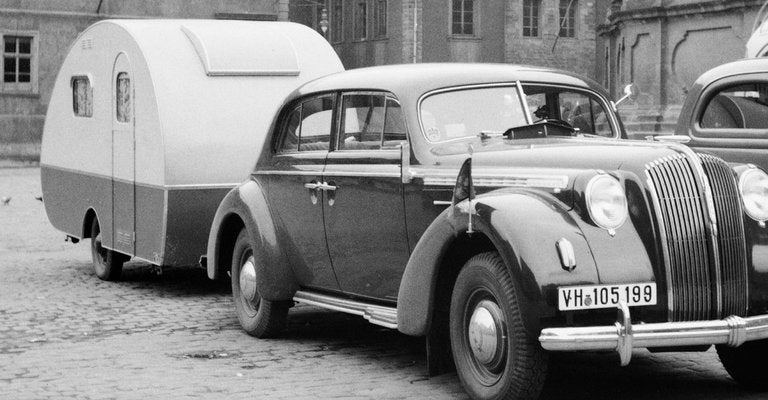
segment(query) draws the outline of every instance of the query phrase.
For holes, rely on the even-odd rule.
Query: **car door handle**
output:
[[[304,187],[311,190],[316,190],[321,188],[322,184],[314,182],[304,183]]]
[[[337,186],[336,185],[332,185],[325,182],[322,183],[317,185],[320,190],[327,191],[333,191],[337,190]]]

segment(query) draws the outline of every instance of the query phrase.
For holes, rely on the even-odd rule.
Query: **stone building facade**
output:
[[[291,0],[289,18],[320,30],[325,8],[328,22],[326,36],[340,56],[346,68],[386,64],[421,62],[492,62],[529,64],[561,68],[596,77],[595,52],[596,27],[603,19],[610,0],[407,0],[397,1],[375,0]]]
[[[642,92],[639,99],[625,111],[624,119],[629,128],[644,132],[671,132],[688,89],[700,74],[712,67],[745,57],[745,46],[751,34],[756,14],[766,0],[613,0],[598,30],[596,45],[597,73],[598,80],[617,97],[624,84],[634,82]]]
[[[45,115],[48,103],[58,70],[71,45],[79,33],[96,21],[109,18],[216,18],[286,20],[288,16],[288,0],[18,0],[0,0],[0,39],[2,43],[3,59],[0,83],[0,158],[37,158]]]

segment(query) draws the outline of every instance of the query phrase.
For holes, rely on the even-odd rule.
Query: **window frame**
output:
[[[344,0],[330,0],[330,28],[331,43],[342,43],[344,40]],[[338,16],[336,12],[338,9]]]
[[[578,38],[578,24],[579,4],[579,0],[559,0],[558,5],[558,29],[557,34],[559,38],[574,39]],[[570,10],[568,10],[568,4],[573,1]],[[569,21],[567,25],[563,25],[564,20]],[[564,15],[565,10],[569,11]],[[566,34],[564,36],[563,34],[564,29]],[[563,3],[565,3],[565,7],[563,7]]]
[[[39,95],[39,38],[40,36],[38,31],[18,30],[0,30],[0,39],[2,42],[2,55],[3,61],[0,65],[0,93],[6,94],[27,95]],[[5,43],[6,37],[26,37],[31,38],[30,53],[30,82],[5,82]],[[18,51],[14,54],[18,55]]]
[[[522,7],[523,11],[522,13],[523,17],[522,22],[522,36],[529,38],[537,38],[541,36],[541,8],[542,0],[523,0]],[[535,19],[533,13],[534,9],[535,11]],[[530,12],[526,12],[527,8]]]
[[[386,39],[388,36],[388,12],[389,8],[388,4],[388,0],[373,0],[373,39]],[[383,15],[382,13],[380,7],[383,3]],[[383,32],[381,31],[383,26]]]
[[[690,127],[689,131],[692,138],[696,139],[711,140],[721,142],[741,142],[749,140],[753,140],[763,142],[768,141],[768,129],[758,128],[708,128],[702,127],[701,122],[709,105],[717,95],[724,91],[734,87],[749,84],[764,83],[768,83],[768,75],[765,73],[751,73],[744,75],[727,76],[713,82],[707,86],[701,91],[691,114]]]
[[[79,118],[93,118],[93,89],[94,87],[92,75],[87,73],[85,74],[75,74],[71,76],[70,83],[70,87],[72,90],[72,106],[73,116]],[[79,80],[84,78],[87,83],[87,95],[90,99],[90,113],[84,113],[82,114],[78,113],[79,108],[78,106],[75,89],[75,81]]]
[[[478,27],[479,29],[479,14],[478,7],[479,9],[478,0],[449,0],[448,9],[449,13],[448,18],[448,29],[450,37],[459,38],[474,38],[479,37]],[[460,17],[461,32],[454,32],[454,23],[453,18],[455,13],[454,4],[455,1],[460,1],[461,3]],[[466,22],[467,18],[464,16],[468,11],[466,5],[467,2],[471,2],[471,9],[472,17],[470,21]],[[464,27],[469,24],[471,28],[471,33],[466,33]]]
[[[369,13],[370,9],[368,0],[357,0],[352,4],[354,4],[353,15],[353,41],[365,41],[369,39]],[[364,13],[360,14],[359,12],[360,8],[359,5],[364,5],[365,7]],[[362,22],[358,19],[362,15],[363,17]],[[357,35],[362,32],[362,36]],[[362,23],[362,27],[359,25]]]
[[[334,134],[335,138],[335,142],[332,147],[332,151],[339,152],[359,152],[363,151],[368,152],[395,151],[399,151],[399,146],[394,146],[386,147],[383,145],[388,113],[388,108],[387,104],[389,100],[396,102],[402,111],[402,104],[396,96],[390,92],[384,91],[353,90],[343,92],[339,94],[336,104],[336,116]],[[343,108],[344,102],[344,98],[350,96],[360,96],[358,95],[369,96],[382,96],[384,101],[384,112],[382,116],[382,126],[381,139],[379,148],[371,149],[349,149],[339,148],[342,138],[345,114]],[[408,127],[403,114],[403,125],[406,137],[404,141],[409,143],[409,136]]]
[[[313,93],[297,99],[291,102],[280,111],[279,118],[276,128],[272,145],[273,154],[279,155],[284,154],[315,153],[316,152],[330,152],[334,147],[334,136],[336,136],[337,126],[337,119],[340,97],[337,92],[322,92],[320,93]],[[331,125],[329,133],[328,149],[300,150],[301,146],[301,133],[304,114],[303,108],[305,103],[323,97],[327,97],[332,98],[333,104],[331,111]],[[289,117],[293,111],[299,108],[299,124],[297,128],[299,132],[295,148],[290,150],[282,149],[283,144],[285,140],[287,125],[290,121]]]

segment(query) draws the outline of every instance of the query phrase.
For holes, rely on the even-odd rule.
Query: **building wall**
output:
[[[34,159],[39,157],[39,150],[46,110],[59,68],[76,36],[94,22],[102,19],[134,17],[147,18],[266,18],[286,20],[288,15],[287,0],[274,1],[269,0],[91,0],[0,0],[0,35],[21,35],[33,37],[32,90],[20,92],[9,92],[6,86],[0,85],[0,152],[0,158],[13,158]]]
[[[417,62],[478,62],[519,63],[561,68],[595,77],[595,40],[599,9],[607,4],[610,0],[578,0],[577,31],[574,38],[560,38],[553,52],[553,46],[559,30],[559,0],[541,0],[540,35],[534,38],[523,37],[523,0],[475,0],[474,32],[470,35],[453,35],[451,31],[451,0],[408,0],[388,2],[388,36],[384,39],[353,40],[354,6],[358,0],[340,0],[344,5],[344,26],[343,39],[339,40],[329,32],[328,36],[347,69],[374,65]],[[333,6],[333,0],[319,3],[313,0],[293,0],[291,4],[289,19],[319,28],[316,7]],[[330,26],[334,25],[331,17]]]
[[[629,107],[627,121],[641,131],[671,131],[677,119],[680,107],[690,87],[699,75],[712,67],[744,57],[746,43],[750,36],[754,18],[765,0],[706,0],[702,1],[686,0],[626,0],[615,2],[621,4],[608,18],[607,23],[598,29],[603,49],[597,49],[601,65],[598,69],[599,79],[604,83],[608,82],[613,93],[618,96],[623,84],[633,82],[638,86],[642,94],[634,105]]]

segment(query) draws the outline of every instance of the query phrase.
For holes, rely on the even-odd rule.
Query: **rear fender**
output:
[[[550,194],[527,190],[503,189],[479,196],[472,201],[474,235],[483,235],[489,239],[508,267],[516,287],[526,330],[532,337],[536,337],[541,329],[541,319],[555,316],[557,310],[552,305],[552,295],[556,300],[557,287],[562,284],[593,284],[598,282],[597,270],[588,245],[580,229],[569,213],[567,207]],[[467,232],[469,203],[465,200],[453,208],[446,209],[425,232],[415,248],[404,273],[398,296],[398,329],[406,335],[426,335],[430,330],[434,312],[438,277],[446,264],[445,255],[458,238]],[[578,267],[569,273],[562,267],[555,243],[563,237],[572,243]]]
[[[265,300],[274,301],[290,300],[298,289],[298,285],[287,257],[277,238],[278,234],[267,201],[266,194],[258,182],[251,180],[237,187],[227,194],[218,209],[214,218],[208,240],[207,257],[208,261],[207,270],[209,278],[216,279],[231,268],[233,245],[241,229],[247,229],[256,262],[257,285],[260,296]]]

